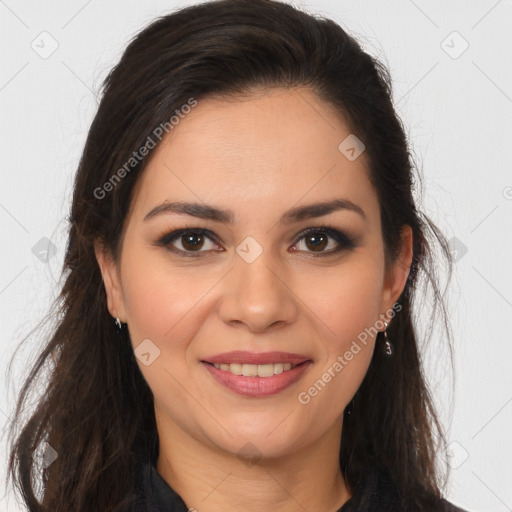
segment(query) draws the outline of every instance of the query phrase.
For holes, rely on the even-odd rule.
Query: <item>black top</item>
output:
[[[406,511],[400,506],[397,493],[386,472],[382,469],[376,469],[358,487],[353,495],[337,512],[414,512],[410,508]],[[136,502],[130,512],[189,512],[188,508],[182,499],[168,484],[160,475],[154,466],[149,463],[141,463],[136,498]],[[444,500],[434,501],[429,512],[467,512]]]

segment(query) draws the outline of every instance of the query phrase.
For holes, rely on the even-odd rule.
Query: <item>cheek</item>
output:
[[[149,339],[159,347],[162,356],[175,356],[179,353],[184,353],[188,344],[205,321],[209,302],[208,293],[218,280],[218,276],[211,272],[204,272],[167,265],[165,257],[153,257],[142,250],[126,251],[127,256],[123,263],[123,288],[131,338],[135,349],[142,340]]]
[[[194,308],[200,298],[200,294],[195,292],[190,287],[182,286],[178,279],[173,280],[169,275],[163,279],[159,279],[154,282],[149,279],[139,283],[135,280],[131,283],[130,292],[130,302],[127,313],[131,321],[131,327],[132,339],[135,345],[143,339],[148,338],[153,338],[161,343],[165,340],[173,339],[178,340],[182,338],[183,332],[191,327],[191,318],[198,314],[201,308]]]
[[[316,275],[312,273],[306,274],[301,279],[301,293],[313,315],[325,335],[325,347],[331,357],[335,354],[339,354],[345,352],[353,340],[366,330],[372,327],[379,318],[382,295],[383,274],[380,263],[369,256],[362,254],[354,258],[345,265],[341,265],[329,271],[319,270]]]
[[[123,288],[130,335],[140,371],[151,389],[156,403],[166,403],[172,396],[173,406],[167,413],[178,421],[179,415],[175,411],[186,410],[190,407],[188,393],[183,392],[183,383],[190,383],[188,347],[206,320],[209,305],[208,292],[217,282],[210,273],[192,273],[166,265],[165,258],[153,258],[142,251],[131,251],[123,262]],[[150,354],[149,364],[145,364],[141,354],[146,352]],[[200,396],[200,390],[192,391],[193,396]]]
[[[376,332],[372,329],[379,318],[383,276],[380,263],[368,255],[361,254],[346,264],[321,274],[308,274],[308,278],[303,278],[301,288],[301,296],[307,297],[307,306],[314,313],[309,316],[314,319],[319,340],[322,345],[319,360],[313,373],[298,397],[298,402],[310,408],[310,414],[323,412],[330,420],[334,419],[350,401],[364,378],[372,357]],[[336,404],[336,407],[330,407],[325,404]]]

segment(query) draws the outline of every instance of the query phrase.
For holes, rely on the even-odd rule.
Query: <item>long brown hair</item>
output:
[[[370,176],[379,198],[386,257],[394,260],[404,224],[413,227],[413,265],[399,302],[402,307],[387,331],[394,344],[394,356],[389,359],[375,349],[368,373],[345,414],[339,466],[351,488],[355,488],[366,473],[378,464],[390,473],[406,507],[428,510],[432,499],[441,496],[442,484],[435,454],[444,447],[444,438],[423,374],[412,313],[419,285],[428,285],[433,294],[435,311],[445,312],[434,257],[434,244],[450,265],[447,242],[432,222],[417,209],[412,195],[418,179],[403,127],[393,108],[390,76],[385,66],[364,51],[357,41],[331,20],[307,14],[285,3],[271,0],[219,0],[185,8],[155,20],[131,41],[122,57],[104,81],[100,105],[91,126],[76,176],[69,222],[69,235],[63,268],[63,288],[49,315],[56,324],[22,386],[10,432],[9,475],[31,511],[78,512],[126,510],[132,495],[137,459],[145,453],[154,464],[159,453],[152,394],[138,367],[130,343],[121,343],[108,310],[101,273],[94,252],[94,242],[99,239],[116,260],[120,253],[124,224],[134,188],[155,149],[136,161],[130,160],[160,125],[169,128],[169,117],[190,101],[218,95],[228,98],[249,92],[255,87],[283,87],[306,86],[333,107],[365,144],[370,164]],[[45,372],[50,376],[44,392],[25,422],[20,421],[38,377]],[[50,464],[36,465],[35,451],[49,445],[58,457]],[[111,178],[123,168],[122,179]]]

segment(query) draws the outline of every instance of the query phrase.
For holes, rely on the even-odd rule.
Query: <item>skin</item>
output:
[[[202,99],[160,144],[138,183],[125,226],[120,262],[112,261],[97,242],[96,255],[102,272],[110,314],[127,323],[134,349],[147,338],[161,351],[149,366],[137,362],[154,395],[160,450],[156,470],[189,506],[201,512],[250,510],[255,512],[271,510],[331,512],[340,508],[352,494],[341,473],[338,461],[344,411],[366,374],[375,344],[375,337],[305,405],[298,402],[298,393],[309,389],[351,345],[361,331],[374,325],[394,304],[404,288],[412,259],[412,233],[407,225],[402,230],[402,248],[398,260],[386,266],[377,195],[369,180],[366,153],[350,162],[337,147],[352,132],[340,115],[306,88],[254,90],[249,97],[228,99]],[[260,398],[240,396],[218,384],[200,362],[211,355],[238,349],[259,352],[278,350],[304,354],[314,362],[296,383],[276,395]],[[167,212],[144,223],[144,215],[165,201],[192,201],[234,211],[233,225]],[[209,229],[222,243],[204,237],[199,259],[177,255],[155,243],[165,234],[184,227]],[[365,217],[347,209],[283,226],[277,220],[290,208],[337,198],[348,199],[363,209]],[[310,236],[299,238],[304,229],[324,224],[356,238],[355,246],[334,254],[317,257]],[[249,264],[235,250],[248,235],[256,240],[264,252]],[[246,443],[252,443],[255,457],[250,462],[237,456]],[[332,237],[317,251],[326,253],[339,245]],[[171,245],[192,252],[180,236]]]

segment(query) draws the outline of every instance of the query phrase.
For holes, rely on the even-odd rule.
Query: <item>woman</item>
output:
[[[431,257],[431,238],[449,256],[444,238],[414,205],[412,167],[403,128],[392,106],[389,73],[333,21],[312,17],[286,4],[268,0],[223,0],[189,7],[156,20],[132,41],[105,81],[103,98],[91,127],[75,181],[59,323],[23,389],[16,412],[21,413],[32,380],[47,361],[51,363],[51,382],[36,411],[12,445],[10,470],[30,511],[227,511],[460,511],[442,498],[441,479],[435,465],[436,450],[444,448],[441,430],[422,375],[412,314],[415,287],[422,274],[438,292]],[[43,477],[44,491],[39,500],[28,476],[36,468]]]

